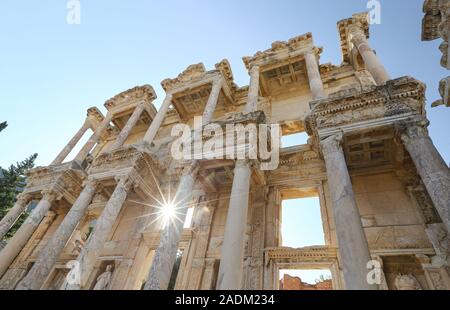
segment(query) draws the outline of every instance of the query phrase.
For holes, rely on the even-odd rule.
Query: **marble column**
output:
[[[319,65],[316,56],[315,52],[311,50],[305,53],[305,59],[308,78],[313,100],[316,100],[321,98],[325,98],[324,88],[319,69]]]
[[[135,107],[135,109],[131,116],[122,130],[116,140],[113,144],[109,149],[109,151],[113,151],[122,147],[125,142],[129,136],[131,132],[139,120],[141,116],[145,109],[145,104],[142,103]]]
[[[77,259],[80,267],[80,285],[69,285],[67,289],[72,290],[82,289],[84,288],[95,265],[96,261],[100,255],[105,243],[109,237],[114,224],[115,223],[130,190],[134,182],[132,178],[128,176],[122,176],[117,178],[118,182],[114,191],[97,221],[92,233]]]
[[[90,138],[79,152],[75,158],[74,161],[81,165],[82,163],[86,158],[92,149],[99,141],[101,137],[101,136],[106,129],[110,123],[112,119],[112,114],[108,113],[100,124]]]
[[[354,27],[349,30],[351,37],[352,42],[358,50],[366,65],[368,70],[378,85],[384,85],[391,78],[383,65],[380,61],[375,52],[370,46],[368,42],[365,34],[363,30],[358,27]]]
[[[414,163],[419,174],[435,207],[448,231],[450,231],[450,179],[449,168],[437,150],[429,136],[426,128],[427,124],[413,123],[411,124],[406,124],[402,131],[401,138]]]
[[[52,165],[57,165],[62,164],[65,159],[70,153],[74,148],[86,132],[90,127],[90,123],[87,119],[82,127],[79,130],[75,135],[69,142],[65,147],[59,154],[51,164]]]
[[[259,85],[260,67],[255,65],[251,67],[250,72],[250,80],[248,94],[248,100],[245,108],[245,112],[248,113],[256,111],[257,109],[259,94]]]
[[[57,261],[76,228],[86,212],[87,207],[89,206],[96,191],[97,183],[96,181],[88,181],[83,190],[58,228],[55,232],[52,237],[41,251],[38,259],[26,276],[18,285],[16,289],[19,290],[39,290],[52,270],[54,265]]]
[[[143,139],[144,143],[152,144],[156,135],[162,124],[166,116],[167,112],[169,108],[172,103],[173,96],[169,92],[164,100],[162,105],[152,122]]]
[[[367,275],[370,270],[367,267],[367,263],[371,260],[371,256],[357,205],[355,200],[351,182],[342,147],[342,135],[338,134],[327,138],[321,142],[321,148],[323,153],[326,166],[329,187],[339,249],[340,253],[340,262],[343,271],[346,288],[350,290],[366,290],[377,289],[377,286],[369,285],[367,281]]]
[[[53,190],[46,190],[42,192],[43,197],[19,229],[0,252],[0,277],[2,276],[29,240],[30,238],[50,209],[53,202],[61,197]]]
[[[218,276],[217,290],[240,290],[242,286],[244,251],[244,238],[246,229],[249,198],[250,179],[251,173],[249,163],[245,160],[237,160],[234,172],[234,176],[226,222],[224,234],[224,239],[221,251],[221,258]]]
[[[181,238],[184,223],[188,209],[187,205],[192,198],[192,191],[193,191],[198,170],[197,162],[194,161],[188,165],[180,180],[176,195],[177,199],[177,214],[178,220],[172,225],[166,226],[162,231],[158,249],[156,251],[151,269],[148,276],[145,287],[146,290],[167,290],[178,248],[178,244]],[[222,78],[214,80],[211,93],[205,108],[202,121],[203,125],[207,124],[212,120],[223,84]]]
[[[192,194],[195,182],[196,174],[196,165],[188,168],[181,178],[175,197],[177,212],[177,218],[174,222],[170,222],[162,229],[159,245],[155,253],[152,265],[145,285],[144,290],[167,290],[175,261],[178,248],[178,244],[181,238],[188,208],[187,204],[192,200]]]
[[[1,218],[0,225],[0,240],[4,239],[3,238],[8,232],[25,210],[31,199],[31,196],[27,194],[19,194],[17,198],[17,200],[14,205],[2,219]]]
[[[212,120],[214,112],[215,112],[219,97],[223,85],[223,81],[221,78],[217,78],[219,79],[214,80],[211,92],[203,114],[203,125],[206,125]]]

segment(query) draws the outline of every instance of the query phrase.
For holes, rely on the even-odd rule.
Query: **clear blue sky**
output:
[[[258,0],[205,0],[127,1],[111,0],[81,1],[81,25],[66,24],[66,0],[55,1],[49,0],[36,1],[2,0],[0,10],[0,35],[2,42],[0,52],[0,121],[7,120],[10,126],[0,134],[0,166],[6,166],[35,152],[39,153],[37,164],[46,165],[52,160],[81,125],[88,107],[97,105],[101,110],[106,99],[135,85],[150,84],[156,88],[159,98],[155,103],[158,107],[164,96],[159,81],[177,75],[190,64],[202,62],[209,68],[224,57],[230,60],[238,85],[248,84],[248,75],[240,58],[268,48],[274,40],[284,40],[309,31],[313,33],[316,44],[325,48],[321,61],[339,64],[341,60],[336,22],[366,8],[366,0],[319,1],[283,0],[278,1]],[[382,0],[382,24],[372,26],[371,43],[393,77],[412,75],[428,84],[428,117],[432,120],[431,135],[446,161],[450,163],[450,144],[447,137],[450,108],[429,109],[431,102],[438,98],[437,86],[439,80],[448,73],[439,65],[440,53],[438,49],[439,42],[420,42],[423,0]]]
[[[0,166],[6,166],[35,152],[39,153],[37,164],[48,165],[82,124],[88,107],[98,106],[104,111],[103,102],[116,94],[137,85],[152,84],[160,97],[155,103],[158,108],[164,96],[159,81],[176,76],[190,64],[203,62],[208,69],[225,57],[231,62],[236,82],[240,85],[248,84],[248,75],[241,60],[242,56],[252,55],[259,50],[267,49],[273,41],[283,40],[312,31],[316,45],[324,47],[321,63],[341,64],[341,57],[336,22],[355,13],[366,10],[367,0],[280,0],[276,1],[260,0],[183,0],[147,1],[99,0],[93,1],[81,0],[81,25],[66,24],[66,1],[43,0],[39,1],[3,0],[0,5],[0,37],[2,41],[0,52],[0,121],[8,121],[9,127],[0,134]],[[448,74],[439,64],[441,55],[438,49],[439,41],[421,43],[422,0],[382,0],[382,23],[371,27],[371,44],[393,77],[411,75],[427,83],[427,108],[432,138],[447,162],[450,162],[450,144],[448,139],[450,108],[430,109],[430,104],[438,98],[438,81]],[[286,225],[291,227],[300,216],[315,216],[306,209],[290,201],[290,207],[286,208]],[[310,226],[317,229],[321,221],[311,221]],[[292,232],[290,237],[298,236]],[[320,239],[320,232],[315,236]]]

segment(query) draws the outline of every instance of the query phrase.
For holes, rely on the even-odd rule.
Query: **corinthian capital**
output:
[[[24,205],[28,204],[29,200],[30,201],[32,197],[30,194],[26,193],[22,193],[17,196],[17,203],[21,204],[19,205]]]
[[[419,139],[428,138],[429,136],[427,128],[429,124],[429,122],[425,120],[420,120],[422,121],[402,122],[396,124],[396,129],[404,143],[408,143]]]
[[[61,194],[54,189],[46,189],[41,192],[42,196],[42,199],[49,201],[47,202],[52,202],[56,200],[60,200],[62,198],[62,194]]]
[[[343,137],[342,133],[339,133],[326,138],[320,142],[322,153],[325,155],[330,154],[334,152],[342,152],[342,147]]]

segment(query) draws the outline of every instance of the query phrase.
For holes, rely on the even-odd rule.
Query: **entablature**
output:
[[[45,167],[38,167],[30,170],[27,174],[27,185],[23,192],[37,196],[39,196],[42,191],[51,189],[57,193],[69,203],[73,204],[83,189],[83,182],[87,177],[85,173],[81,170],[78,167],[73,161],[65,164]]]
[[[350,89],[330,94],[328,98],[318,100],[310,102],[311,111],[305,121],[307,131],[309,135],[317,135],[322,138],[338,132],[348,132],[370,127],[392,124],[402,119],[407,119],[414,115],[424,116],[425,94],[425,85],[421,82],[411,77],[403,77],[386,82],[386,85],[372,87],[364,90],[354,89]]]
[[[105,106],[108,112],[112,114],[112,122],[116,128],[121,129],[125,126],[130,116],[131,116],[138,105],[144,105],[144,111],[141,116],[135,127],[138,128],[140,127],[147,128],[154,118],[157,112],[156,109],[152,103],[157,97],[157,96],[152,86],[148,85],[144,85],[142,86],[137,86],[121,93],[106,101]]]
[[[201,115],[204,110],[214,83],[220,81],[222,86],[219,98],[218,107],[225,107],[226,110],[233,110],[235,103],[234,95],[238,88],[233,80],[233,76],[229,62],[225,59],[215,65],[215,69],[207,71],[202,63],[191,65],[174,79],[165,79],[160,83],[165,91],[173,96],[172,102],[174,109],[182,120],[186,122],[190,117]]]

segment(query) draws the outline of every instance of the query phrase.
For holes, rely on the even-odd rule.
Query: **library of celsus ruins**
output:
[[[0,251],[0,289],[9,290],[188,290],[279,290],[281,270],[328,270],[332,276],[325,283],[334,290],[405,290],[450,290],[450,170],[428,136],[425,106],[425,85],[411,76],[391,77],[370,44],[367,14],[361,13],[336,23],[343,60],[340,65],[319,62],[323,47],[316,46],[311,33],[272,43],[271,48],[242,59],[249,74],[249,85],[240,87],[235,83],[229,61],[223,60],[208,69],[202,63],[190,65],[176,77],[160,82],[166,94],[159,110],[154,107],[156,93],[151,85],[136,86],[105,101],[106,116],[96,107],[88,109],[86,118],[80,129],[48,166],[35,168],[28,172],[27,186],[13,207],[0,223],[1,240],[25,210],[32,210],[27,219]],[[172,135],[175,125],[185,124],[198,133],[193,120],[201,115],[200,131],[213,123],[225,131],[228,125],[278,125],[283,138],[302,133],[308,136],[306,143],[279,148],[278,166],[274,169],[262,169],[265,158],[201,157],[179,160],[172,157],[173,144],[180,137]],[[319,200],[324,243],[298,248],[284,246],[282,235],[282,201],[312,197]],[[236,149],[252,149],[249,138],[237,142]],[[273,149],[277,141],[263,141],[258,137],[259,143]],[[89,139],[80,147],[82,137],[92,131]],[[76,148],[74,160],[66,160]],[[211,133],[199,140],[209,141]]]

